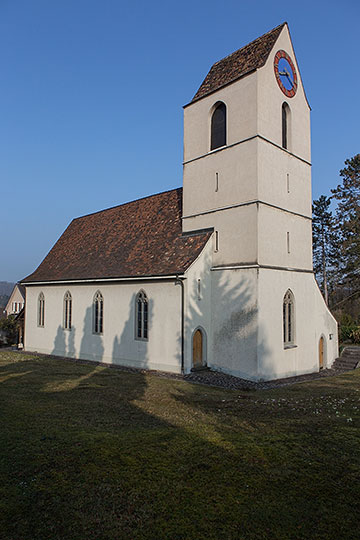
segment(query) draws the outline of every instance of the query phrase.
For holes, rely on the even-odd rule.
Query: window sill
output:
[[[292,349],[297,348],[297,345],[293,344],[288,344],[284,345],[284,347],[285,351],[287,349]]]
[[[221,150],[227,147],[228,145],[226,144],[224,145],[223,145],[213,149],[211,149],[208,151],[208,155]]]

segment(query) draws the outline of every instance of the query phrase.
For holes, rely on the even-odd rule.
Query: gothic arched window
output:
[[[69,330],[71,329],[72,321],[72,299],[71,292],[67,291],[64,296],[64,328]]]
[[[221,147],[226,145],[226,107],[224,103],[220,102],[216,105],[212,114],[211,123],[211,150]]]
[[[103,297],[100,291],[97,291],[94,296],[93,303],[93,332],[96,334],[102,334],[103,332]]]
[[[294,296],[292,292],[288,290],[285,295],[283,301],[283,337],[284,347],[294,345],[295,339],[295,324],[294,301]]]
[[[40,327],[44,327],[44,323],[45,305],[45,298],[43,292],[40,292],[39,296],[38,297],[38,326]]]
[[[148,300],[145,292],[142,290],[136,295],[136,331],[135,335],[137,339],[148,340]]]
[[[290,109],[287,103],[284,102],[282,105],[282,147],[285,149],[289,149],[290,135]]]

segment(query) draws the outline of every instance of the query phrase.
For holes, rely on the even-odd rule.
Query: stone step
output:
[[[358,367],[360,360],[356,358],[349,358],[341,356],[335,360],[332,366],[333,369],[339,369],[350,370],[355,369]]]

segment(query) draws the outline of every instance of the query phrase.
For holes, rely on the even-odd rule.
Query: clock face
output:
[[[276,54],[274,60],[274,66],[275,76],[279,86],[283,93],[288,97],[292,97],[295,95],[297,88],[297,74],[293,63],[289,55],[283,50],[279,50]]]

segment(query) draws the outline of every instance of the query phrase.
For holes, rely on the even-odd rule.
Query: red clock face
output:
[[[280,88],[285,95],[290,98],[296,94],[297,86],[297,74],[293,63],[289,55],[283,50],[279,50],[276,54],[274,60],[274,70],[276,79]]]

